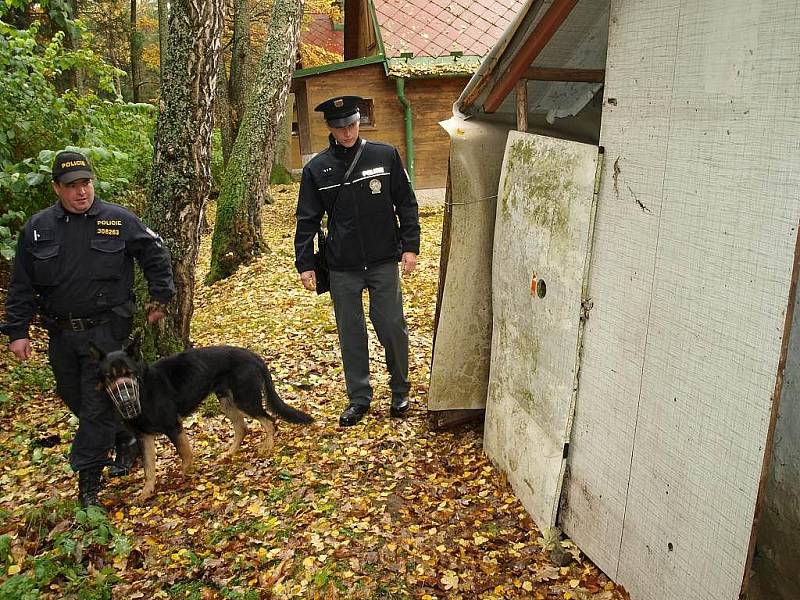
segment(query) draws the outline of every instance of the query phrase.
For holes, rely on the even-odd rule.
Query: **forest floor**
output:
[[[265,455],[258,450],[263,431],[252,426],[240,453],[231,459],[220,458],[233,436],[213,397],[185,425],[195,453],[195,472],[185,479],[179,473],[179,458],[164,437],[157,441],[157,493],[144,504],[134,498],[144,482],[142,471],[108,481],[100,497],[104,510],[75,508],[77,478],[68,467],[68,451],[77,423],[54,393],[52,377],[46,363],[46,338],[41,329],[34,330],[35,358],[20,365],[7,350],[0,353],[0,598],[346,598],[502,598],[622,600],[628,596],[595,567],[571,541],[538,531],[500,472],[486,459],[478,426],[444,433],[430,429],[425,409],[436,297],[443,208],[434,204],[421,206],[422,246],[418,270],[402,280],[411,347],[412,410],[404,421],[388,418],[390,396],[380,348],[370,327],[374,398],[372,410],[360,425],[341,430],[337,419],[346,402],[330,295],[317,296],[303,290],[293,266],[294,207],[297,185],[273,186],[274,203],[264,209],[264,232],[271,250],[226,280],[207,287],[202,282],[210,261],[209,236],[204,236],[199,261],[192,336],[197,347],[223,343],[247,347],[265,357],[283,400],[314,415],[314,425],[303,427],[280,423],[273,452]]]

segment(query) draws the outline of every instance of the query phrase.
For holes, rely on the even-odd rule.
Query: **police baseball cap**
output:
[[[52,174],[53,180],[63,184],[69,183],[81,179],[94,179],[94,174],[90,162],[83,154],[77,152],[67,151],[62,151],[56,155],[52,169]]]
[[[322,112],[328,125],[335,128],[345,127],[359,120],[361,116],[357,104],[363,99],[358,96],[342,96],[329,99],[315,107],[314,111]]]

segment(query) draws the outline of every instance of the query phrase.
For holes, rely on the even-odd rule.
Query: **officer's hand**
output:
[[[417,254],[410,252],[405,252],[402,254],[401,261],[402,271],[405,276],[410,273],[415,269],[417,262]]]
[[[306,290],[312,291],[316,289],[316,278],[315,271],[311,270],[300,273],[300,278],[303,285]]]
[[[165,306],[161,302],[153,300],[145,305],[145,308],[147,312],[147,323],[152,324],[160,320],[165,316],[166,312]]]
[[[9,344],[9,348],[18,360],[27,360],[32,355],[32,347],[29,338],[22,338],[13,341]]]
[[[152,309],[148,312],[147,319],[148,324],[152,324],[162,319],[166,314],[160,309],[156,308],[157,309]]]

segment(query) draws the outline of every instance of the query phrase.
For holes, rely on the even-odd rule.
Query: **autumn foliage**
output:
[[[0,598],[446,598],[621,599],[626,597],[568,540],[538,531],[504,479],[483,454],[480,428],[438,433],[428,428],[426,401],[443,211],[439,205],[420,208],[423,235],[420,268],[402,281],[411,336],[412,411],[406,421],[388,419],[389,391],[377,340],[370,331],[375,393],[373,409],[360,426],[340,430],[336,420],[346,401],[330,298],[304,292],[293,269],[292,233],[296,184],[272,189],[275,202],[264,214],[264,233],[272,250],[226,280],[207,287],[198,283],[192,337],[196,346],[224,343],[244,346],[266,357],[284,400],[314,415],[316,424],[302,428],[280,423],[273,454],[259,455],[260,428],[253,426],[239,455],[227,461],[219,458],[233,435],[212,399],[185,424],[195,452],[196,472],[186,479],[179,475],[179,458],[163,437],[157,442],[159,486],[153,499],[139,506],[133,499],[142,485],[142,471],[108,483],[101,496],[104,510],[79,511],[75,508],[76,478],[69,470],[67,456],[76,423],[53,392],[42,331],[36,331],[36,359],[20,367],[6,351],[0,355]],[[201,247],[200,273],[208,269],[209,237]]]

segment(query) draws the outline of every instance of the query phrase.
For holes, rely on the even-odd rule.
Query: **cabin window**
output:
[[[360,121],[360,127],[375,127],[374,108],[373,100],[369,98],[366,98],[361,100],[358,104],[359,111],[361,116]]]
[[[299,124],[297,110],[297,106],[296,102],[292,102],[292,123],[291,136],[299,136]]]

